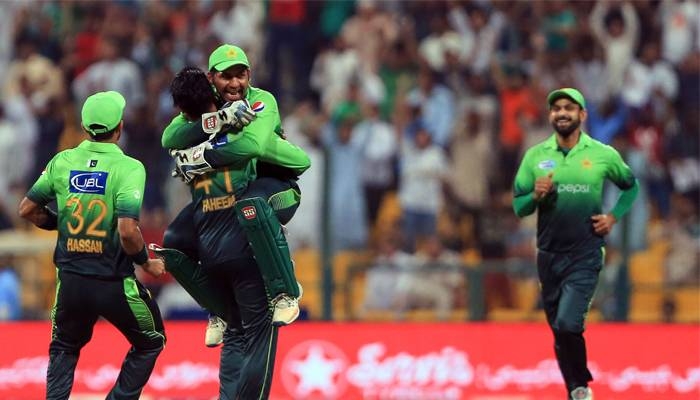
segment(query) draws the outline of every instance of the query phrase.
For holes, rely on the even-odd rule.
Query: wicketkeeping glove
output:
[[[205,160],[204,151],[212,148],[211,142],[206,141],[205,142],[187,149],[177,150],[170,150],[170,154],[175,160],[176,166],[171,176],[179,176],[187,183],[191,182],[196,176],[201,175],[213,170],[212,166]]]
[[[220,110],[213,112],[203,114],[201,118],[203,131],[208,134],[210,139],[214,138],[218,133],[230,127],[237,129],[241,129],[256,119],[256,114],[251,108],[246,100],[238,100],[238,101],[226,103]]]

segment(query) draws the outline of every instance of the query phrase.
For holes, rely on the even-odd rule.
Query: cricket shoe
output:
[[[295,321],[300,315],[299,301],[302,297],[303,293],[303,289],[300,283],[297,282],[299,289],[299,297],[296,298],[287,294],[279,294],[273,301],[273,317],[272,322],[274,326],[283,326],[288,325]]]
[[[205,334],[205,345],[208,347],[215,347],[223,343],[223,339],[224,333],[227,327],[227,323],[222,319],[212,314],[209,318]]]
[[[587,387],[578,387],[573,390],[572,390],[570,395],[572,400],[593,400],[593,393],[591,389]]]

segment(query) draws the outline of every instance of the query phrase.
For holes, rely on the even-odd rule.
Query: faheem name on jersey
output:
[[[236,202],[235,196],[230,195],[221,196],[210,198],[204,198],[202,201],[202,212],[204,213],[226,209],[230,208],[234,206]]]
[[[71,170],[69,177],[69,192],[73,193],[96,194],[105,194],[106,185],[108,173],[106,172],[95,172]]]

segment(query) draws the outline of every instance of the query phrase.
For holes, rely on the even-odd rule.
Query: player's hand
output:
[[[162,276],[166,273],[165,265],[162,259],[158,258],[152,258],[148,259],[147,263],[142,265],[142,269],[154,277],[158,278]]]
[[[597,235],[604,236],[611,232],[613,226],[618,220],[611,214],[599,214],[591,217],[593,222],[593,226],[594,230]]]
[[[552,178],[553,176],[553,172],[549,172],[546,176],[540,177],[536,179],[533,194],[533,198],[535,201],[539,201],[545,198],[549,193],[553,191],[554,186]]]
[[[187,183],[191,182],[196,176],[201,175],[213,170],[212,166],[207,162],[204,156],[204,151],[212,148],[212,144],[206,140],[205,142],[187,149],[177,150],[170,150],[170,154],[174,159],[176,164],[175,169],[171,175],[174,176],[180,176]]]
[[[201,118],[203,131],[208,134],[210,139],[214,138],[218,133],[231,127],[235,129],[241,129],[249,124],[256,119],[256,114],[252,109],[246,100],[238,100],[238,101],[226,103],[221,109],[215,112],[204,113]]]

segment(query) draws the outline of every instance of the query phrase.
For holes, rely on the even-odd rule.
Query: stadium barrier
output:
[[[560,375],[553,355],[551,334],[545,324],[446,323],[432,324],[300,323],[281,329],[271,400],[389,399],[556,400],[564,398]],[[598,398],[608,400],[668,400],[698,399],[700,395],[700,325],[590,324],[587,333],[590,364],[595,380],[592,384]],[[214,399],[217,394],[219,350],[203,346],[204,322],[167,322],[166,326],[168,343],[144,392],[143,399]],[[48,322],[0,323],[0,398],[7,400],[43,399],[50,329]],[[76,374],[72,399],[78,400],[104,397],[116,378],[122,358],[128,349],[128,344],[113,327],[101,322],[96,327],[93,339],[83,350]]]

